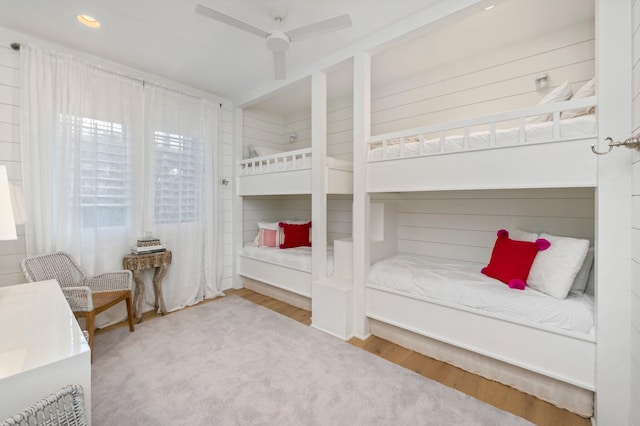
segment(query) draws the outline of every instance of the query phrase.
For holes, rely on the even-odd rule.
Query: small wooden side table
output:
[[[133,272],[133,277],[136,287],[134,301],[134,312],[136,323],[140,323],[142,314],[142,305],[145,290],[142,272],[147,269],[155,268],[153,279],[153,283],[155,296],[155,309],[163,315],[167,313],[164,303],[161,284],[163,279],[172,260],[172,251],[161,252],[137,255],[131,254],[124,256],[123,261],[123,268]]]

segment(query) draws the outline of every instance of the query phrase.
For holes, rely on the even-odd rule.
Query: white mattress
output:
[[[243,166],[242,174],[253,174],[278,172],[310,168],[312,162],[311,157],[288,159],[286,162],[279,158],[277,162],[274,158],[261,160],[259,156],[251,159],[253,161],[260,162],[262,166],[253,163]],[[352,162],[331,157],[327,157],[326,160],[327,167],[331,169],[337,169],[351,171],[353,170],[353,166]],[[254,166],[256,170],[256,172],[251,171]]]
[[[243,254],[249,257],[282,265],[296,268],[311,272],[312,266],[311,256],[312,252],[312,247],[298,247],[286,249],[282,249],[270,247],[257,247],[250,244],[244,246]],[[332,275],[334,270],[334,266],[333,247],[327,247],[327,275]]]
[[[594,317],[593,296],[586,294],[576,297],[571,295],[562,301],[527,287],[525,290],[513,290],[501,282],[480,273],[481,267],[472,264],[436,261],[422,257],[409,255],[397,255],[372,265],[370,275],[371,284],[419,296],[426,297],[500,314],[545,325],[583,333],[593,333]]]
[[[559,120],[560,138],[591,136],[595,134],[596,123],[595,114],[591,114],[569,119]],[[464,150],[464,135],[453,135],[445,138],[441,148],[440,138],[423,141],[423,154],[432,154],[442,152],[455,152]],[[553,121],[527,124],[525,132],[525,142],[530,143],[549,141],[553,140]],[[495,130],[495,147],[514,145],[519,143],[520,128]],[[468,150],[490,148],[490,131],[485,131],[470,133]],[[418,136],[405,139],[404,148],[404,158],[419,155],[419,143]],[[387,143],[385,159],[400,158],[400,148],[399,139],[395,139]],[[382,160],[383,148],[375,143],[369,152],[369,161]]]

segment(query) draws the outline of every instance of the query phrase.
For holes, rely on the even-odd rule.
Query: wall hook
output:
[[[616,142],[610,137],[608,137],[604,140],[608,142],[608,150],[601,152],[596,149],[595,144],[592,144],[591,147],[592,152],[598,155],[603,155],[607,154],[612,151],[613,147],[624,146],[628,148],[632,148],[640,151],[640,135],[636,135],[621,142]]]

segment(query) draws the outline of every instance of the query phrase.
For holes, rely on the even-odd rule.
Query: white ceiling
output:
[[[276,26],[270,12],[273,7],[283,8],[289,14],[281,27],[287,30],[346,13],[350,14],[354,27],[330,34],[293,43],[287,54],[287,67],[288,71],[307,67],[318,59],[355,42],[434,4],[436,0],[188,0],[0,0],[0,26],[93,55],[233,100],[252,90],[273,81],[273,58],[264,41],[256,36],[196,14],[194,10],[197,2],[268,31]],[[101,28],[92,30],[76,22],[77,14],[90,14],[101,21]]]

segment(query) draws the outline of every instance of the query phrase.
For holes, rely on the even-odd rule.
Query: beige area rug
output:
[[[92,369],[92,425],[101,425],[528,425],[526,421],[352,346],[347,343],[236,296],[228,296],[221,300],[198,306],[138,324],[133,334],[126,327],[96,335]]]

